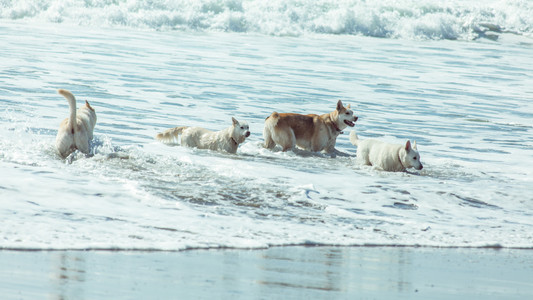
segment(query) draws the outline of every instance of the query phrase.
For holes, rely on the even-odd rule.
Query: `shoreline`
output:
[[[323,299],[383,298],[436,299],[462,298],[475,299],[524,299],[533,297],[533,283],[529,280],[533,275],[533,252],[516,249],[467,248],[389,247],[374,247],[291,246],[249,250],[235,249],[168,251],[61,251],[22,251],[0,250],[0,262],[3,267],[0,273],[0,289],[6,299],[28,299],[41,298],[45,295],[49,298],[88,298],[92,299],[101,298],[125,299],[134,298],[188,298],[200,299],[225,298],[296,299],[307,297]]]
[[[303,243],[301,244],[269,245],[264,247],[237,247],[225,246],[203,247],[188,247],[184,249],[170,249],[148,248],[132,248],[110,247],[65,248],[50,248],[0,247],[0,252],[4,251],[25,252],[59,252],[63,251],[98,252],[138,252],[155,253],[160,252],[177,253],[191,251],[223,251],[227,250],[246,251],[258,251],[279,248],[290,248],[294,247],[313,248],[401,248],[424,249],[441,249],[445,250],[450,249],[473,249],[508,250],[523,250],[521,251],[533,250],[533,247],[524,247],[514,246],[508,247],[497,244],[481,246],[443,246],[421,245],[410,245],[396,244],[398,245],[376,244],[348,245],[335,245],[315,243]]]

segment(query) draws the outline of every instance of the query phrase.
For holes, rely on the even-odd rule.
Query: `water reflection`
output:
[[[161,286],[166,282],[171,281],[173,286],[180,290],[180,294],[185,295],[199,287],[210,288],[216,287],[220,292],[236,294],[273,295],[317,293],[327,295],[352,295],[362,291],[369,292],[408,292],[414,290],[410,277],[412,270],[411,251],[399,248],[388,251],[371,247],[364,247],[356,249],[341,247],[277,247],[264,250],[227,250],[221,251],[205,250],[178,252],[121,252],[113,253],[68,251],[51,253],[52,273],[50,277],[53,293],[51,298],[58,299],[85,298],[86,294],[94,294],[100,288],[108,289],[109,285],[127,292],[141,286],[159,295]],[[93,261],[89,267],[87,260]]]
[[[342,250],[333,248],[334,249],[317,248],[316,254],[311,253],[304,248],[295,255],[288,256],[285,248],[278,248],[264,253],[259,267],[262,276],[256,283],[267,286],[271,288],[282,288],[303,289],[325,291],[341,291],[342,279],[341,273],[343,256]]]
[[[54,292],[51,298],[56,299],[80,299],[84,293],[84,283],[86,280],[86,262],[85,258],[86,256],[83,252],[67,251],[62,251],[60,252],[52,252],[53,256],[51,260],[53,273],[50,277],[51,279]]]
[[[533,299],[533,285],[529,279],[532,272],[533,250],[454,249],[395,247],[292,247],[277,247],[261,250],[195,250],[174,252],[152,251],[143,252],[135,251],[0,251],[0,287],[3,299],[194,299],[230,298],[277,299],[300,299],[308,297],[330,299],[376,298],[391,299],[402,297],[423,299],[450,298],[460,295],[466,299],[509,299],[508,295],[518,295],[517,299]],[[472,274],[484,274],[474,278]]]

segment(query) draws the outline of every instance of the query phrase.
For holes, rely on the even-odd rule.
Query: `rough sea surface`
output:
[[[0,249],[137,249],[178,250],[194,248],[264,248],[276,245],[384,245],[456,247],[533,247],[533,1],[386,1],[380,4],[362,1],[52,1],[0,1]],[[333,158],[317,153],[269,151],[262,147],[263,120],[274,111],[324,114],[333,110],[338,99],[351,105],[359,119],[354,127],[360,138],[375,138],[394,143],[416,140],[425,169],[400,173],[385,172],[356,164],[356,148],[348,142],[349,127],[337,140],[337,149],[350,156]],[[153,138],[158,132],[178,125],[199,126],[218,131],[231,125],[231,117],[249,122],[252,134],[235,155],[161,144]],[[54,151],[55,138],[60,122],[68,116],[68,102],[55,91],[60,87],[74,92],[80,105],[88,99],[98,116],[91,156],[76,153],[63,160]]]

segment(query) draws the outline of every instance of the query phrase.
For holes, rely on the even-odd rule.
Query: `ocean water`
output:
[[[533,3],[529,1],[385,1],[379,4],[363,1],[1,1],[0,4],[0,249],[136,249],[179,250],[195,248],[264,248],[281,245],[385,245],[457,247],[506,247],[533,248]],[[337,149],[350,155],[337,158],[301,151],[287,153],[262,149],[263,120],[273,111],[322,114],[333,110],[338,99],[351,105],[359,119],[355,126],[360,138],[375,138],[398,143],[416,139],[425,169],[400,173],[384,172],[356,164],[356,149],[348,141],[349,128],[337,139]],[[232,117],[249,122],[252,134],[235,155],[164,145],[153,139],[158,132],[181,124],[219,130],[230,126]],[[69,114],[66,100],[55,92],[60,87],[74,92],[79,104],[88,99],[98,116],[91,157],[76,153],[65,159],[58,158],[54,146],[58,125]]]

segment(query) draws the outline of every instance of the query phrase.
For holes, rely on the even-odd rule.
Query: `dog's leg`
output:
[[[349,154],[338,150],[335,148],[331,149],[333,150],[328,150],[327,153],[333,158],[335,158],[336,156],[347,157],[353,156]]]
[[[75,151],[75,147],[74,136],[67,130],[62,130],[60,129],[56,138],[56,147],[57,151],[62,158],[64,158],[68,156],[71,152]],[[65,123],[68,121],[66,120],[63,122]]]
[[[291,151],[295,149],[295,148],[296,147],[287,145],[285,146],[284,146],[282,150],[283,152],[287,152],[287,151],[291,150]]]
[[[85,154],[90,154],[90,147],[88,138],[78,138],[80,139],[75,138],[76,140],[76,146],[78,150]]]
[[[336,142],[336,141],[337,140],[333,139],[329,141],[327,146],[322,152],[329,155],[331,158],[335,158],[337,156],[341,156],[346,157],[351,155],[348,154],[340,151],[335,148]]]
[[[358,147],[357,152],[357,158],[356,158],[359,164],[364,165],[372,166],[372,164],[369,157],[369,150],[363,147]]]
[[[290,150],[292,151],[295,149],[296,145],[296,138],[293,130],[289,129],[288,131],[283,131],[281,134],[281,131],[278,131],[277,136],[281,139],[276,142],[282,146],[282,151],[285,152]]]
[[[265,126],[263,133],[264,142],[263,147],[272,150],[275,146],[276,144],[272,138],[271,132],[269,127],[267,126]]]

